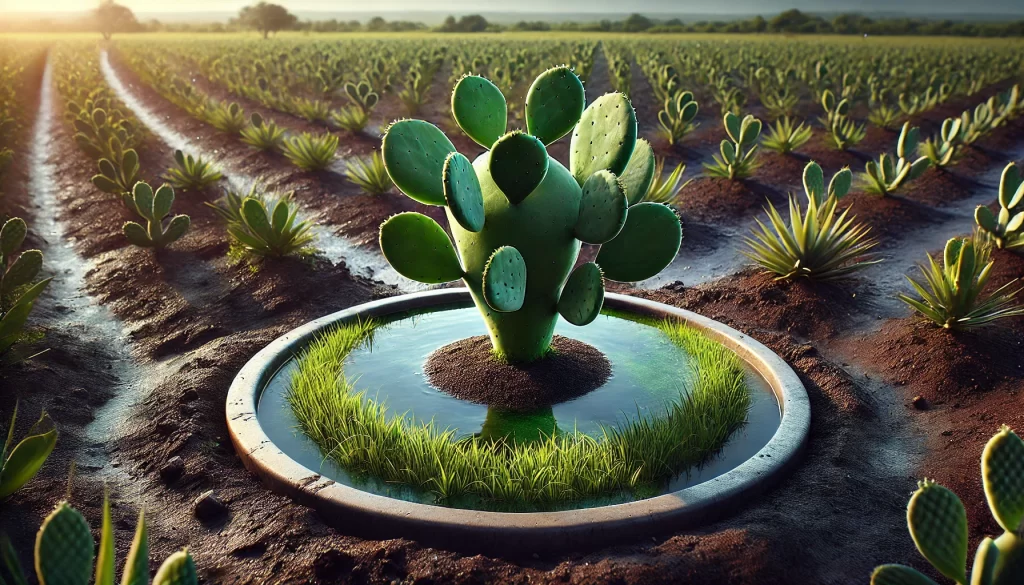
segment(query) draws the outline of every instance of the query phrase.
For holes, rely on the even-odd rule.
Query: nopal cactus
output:
[[[65,502],[61,502],[44,520],[37,534],[34,566],[40,585],[89,585],[90,581],[98,585],[113,585],[115,581],[115,550],[114,533],[109,500],[105,498],[104,502],[98,555],[89,524],[82,514]],[[149,581],[149,560],[148,533],[144,515],[140,512],[134,537],[123,566],[121,585],[147,585]],[[198,581],[196,566],[190,554],[184,549],[173,554],[164,561],[152,581],[152,585],[197,585]],[[12,583],[26,583],[27,579],[10,547],[10,542],[5,542],[3,554]],[[0,583],[6,582],[0,570]]]
[[[878,161],[870,161],[866,163],[864,177],[867,183],[869,191],[883,196],[895,191],[906,182],[918,178],[930,166],[931,161],[923,155],[912,162],[906,158],[916,151],[919,139],[919,131],[917,127],[911,127],[909,122],[905,122],[898,139],[896,157],[891,157],[888,152],[881,154]]]
[[[998,215],[994,213],[986,206],[978,206],[975,211],[976,223],[982,231],[997,248],[1004,249],[1018,248],[1024,246],[1024,181],[1016,164],[1011,162],[1004,169],[1001,175],[998,200],[999,208]]]
[[[123,224],[123,233],[132,244],[140,247],[163,248],[182,237],[190,227],[190,218],[186,215],[174,215],[165,226],[164,220],[170,213],[174,200],[174,189],[165,183],[155,191],[145,182],[137,182],[134,187],[129,199],[125,199],[129,207],[147,222],[145,226],[139,223],[130,221]]]
[[[907,516],[910,533],[919,551],[939,573],[961,585],[1019,585],[1024,574],[1024,441],[1005,425],[988,443],[983,452],[981,466],[983,487],[991,513],[1005,533],[995,539],[986,537],[979,545],[970,576],[966,572],[968,556],[968,528],[966,512],[961,500],[951,491],[933,481],[923,480],[909,502]],[[896,564],[877,566],[871,577],[871,585],[934,585],[934,581],[912,568]]]
[[[558,314],[577,326],[593,322],[604,303],[603,278],[630,282],[651,278],[674,259],[681,241],[681,226],[673,210],[661,204],[640,202],[653,178],[655,163],[650,144],[638,139],[635,113],[628,99],[620,93],[605,94],[586,107],[583,85],[570,68],[562,66],[546,70],[531,84],[525,105],[526,131],[507,131],[507,108],[504,96],[494,84],[480,76],[465,76],[457,82],[452,95],[453,116],[466,135],[489,150],[473,161],[459,153],[440,129],[422,120],[400,120],[389,127],[382,145],[385,167],[396,185],[410,198],[428,205],[445,206],[455,246],[438,223],[420,213],[403,213],[389,218],[380,228],[380,244],[385,257],[401,275],[429,284],[464,279],[487,324],[495,354],[511,362],[525,362],[541,358],[548,352]],[[545,147],[571,132],[569,169],[550,157]],[[595,262],[575,266],[583,242],[602,246]]]

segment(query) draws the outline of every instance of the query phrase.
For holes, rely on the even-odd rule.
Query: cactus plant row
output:
[[[42,267],[43,255],[40,250],[28,250],[18,253],[27,235],[27,224],[20,218],[10,218],[0,228],[0,356],[4,355],[22,338],[24,327],[36,301],[49,284],[51,278],[35,281]]]
[[[911,127],[909,122],[905,122],[898,137],[896,154],[895,158],[886,153],[881,154],[878,161],[868,161],[865,166],[864,179],[870,192],[885,196],[895,191],[907,182],[916,179],[929,168],[931,161],[923,155],[912,162],[906,158],[916,151],[919,139],[919,128]]]
[[[594,321],[603,306],[604,278],[626,282],[650,279],[674,259],[681,241],[681,226],[674,212],[664,205],[641,202],[653,178],[655,160],[649,143],[637,139],[637,123],[632,105],[622,93],[608,93],[587,106],[582,83],[569,67],[561,66],[544,71],[530,86],[525,105],[526,130],[507,131],[508,109],[500,89],[483,77],[468,75],[458,81],[451,96],[453,115],[461,130],[488,151],[473,161],[459,153],[440,129],[422,120],[401,120],[391,125],[384,136],[382,150],[387,171],[400,191],[423,204],[444,206],[455,244],[433,219],[418,213],[400,213],[381,224],[380,243],[384,255],[400,274],[424,283],[441,283],[463,278],[487,324],[495,354],[512,362],[529,362],[547,355],[558,315],[578,326]],[[546,146],[571,132],[569,168],[549,156]],[[575,267],[582,243],[602,246],[595,262]]]

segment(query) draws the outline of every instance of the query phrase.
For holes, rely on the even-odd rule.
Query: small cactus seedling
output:
[[[112,154],[113,159],[101,158],[98,162],[100,174],[93,176],[90,181],[102,191],[123,197],[130,192],[132,187],[135,183],[139,170],[139,158],[137,152],[133,149],[127,149],[122,152]]]
[[[658,120],[661,127],[661,131],[670,145],[675,144],[699,125],[693,122],[698,112],[698,105],[690,91],[683,91],[678,93],[673,97],[666,98],[664,106],[658,114]]]
[[[710,176],[734,180],[749,177],[757,167],[756,150],[758,146],[758,140],[762,127],[762,123],[751,115],[744,116],[741,120],[738,115],[728,112],[723,116],[723,121],[729,140],[723,140],[720,145],[720,155],[713,155],[714,164],[705,164],[706,173]]]
[[[115,550],[114,533],[109,500],[105,498],[104,502],[98,554],[88,522],[82,514],[65,502],[61,502],[44,520],[36,539],[34,568],[40,585],[112,585],[115,581]],[[148,532],[144,514],[140,512],[134,537],[123,566],[120,584],[125,585],[147,585],[149,581],[149,563]],[[197,585],[198,577],[195,563],[186,548],[167,557],[156,574],[151,585]],[[13,583],[28,583],[23,571],[9,542],[5,541],[2,555]],[[0,583],[6,582],[0,575]]]
[[[908,121],[903,126],[897,142],[896,158],[884,152],[877,161],[870,161],[866,163],[864,177],[868,185],[869,191],[883,196],[895,191],[906,182],[916,179],[930,166],[931,162],[927,157],[923,156],[910,163],[907,157],[916,150],[919,138],[919,131],[917,127],[911,127]]]
[[[995,247],[1002,249],[1010,249],[1024,246],[1024,181],[1017,166],[1013,163],[1009,163],[1003,170],[1000,181],[998,202],[1000,207],[998,215],[994,214],[987,206],[977,206],[975,213],[976,223],[988,237]]]
[[[0,227],[0,355],[4,354],[21,339],[23,329],[32,310],[34,302],[50,283],[50,278],[37,282],[33,282],[42,267],[43,255],[39,250],[28,250],[18,254],[27,234],[27,224],[20,218],[11,218]]]
[[[284,138],[284,129],[280,127],[272,120],[266,120],[258,113],[253,112],[250,117],[250,125],[240,130],[241,140],[247,144],[257,149],[266,151],[279,149]]]
[[[981,466],[984,491],[991,513],[1005,533],[994,539],[986,537],[979,545],[970,576],[966,571],[968,556],[968,528],[966,511],[960,499],[951,491],[933,481],[923,480],[909,502],[907,516],[910,533],[919,551],[939,573],[961,585],[1019,585],[1024,577],[1024,441],[1005,425],[988,443],[983,452]],[[871,577],[871,585],[936,585],[933,580],[912,568],[897,564],[877,566]]]
[[[452,97],[454,119],[469,137],[490,150],[473,161],[460,154],[439,128],[420,120],[402,120],[391,125],[384,137],[382,150],[385,166],[396,186],[417,202],[445,207],[455,246],[438,223],[419,213],[398,213],[380,227],[380,245],[385,256],[401,275],[426,283],[441,283],[463,278],[488,326],[494,351],[513,363],[537,360],[548,352],[558,314],[577,326],[593,322],[604,303],[603,277],[618,281],[639,281],[654,276],[674,259],[680,245],[681,227],[673,210],[661,204],[640,202],[654,177],[655,161],[649,144],[637,138],[636,116],[628,98],[617,92],[600,97],[586,108],[582,82],[565,66],[546,70],[532,83],[525,105],[527,131],[507,131],[507,105],[499,89],[483,77],[467,76],[457,82]],[[545,147],[571,132],[569,169],[550,157]],[[573,269],[583,242],[602,246],[596,261]]]
[[[960,148],[963,142],[962,138],[964,133],[963,122],[962,118],[947,118],[942,125],[938,136],[926,140],[921,146],[922,154],[930,160],[932,165],[938,168],[943,168],[954,164],[960,152]]]
[[[134,187],[130,201],[130,208],[147,221],[145,226],[129,221],[124,224],[123,233],[130,242],[136,246],[160,249],[177,240],[185,234],[190,226],[190,218],[186,215],[174,215],[165,226],[164,218],[169,214],[174,201],[174,189],[166,184],[157,189],[155,193],[146,182],[138,182]]]

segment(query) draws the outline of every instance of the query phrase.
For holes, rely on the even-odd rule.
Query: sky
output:
[[[846,0],[733,0],[727,3],[698,0],[637,0],[624,4],[618,0],[517,0],[498,4],[491,0],[372,0],[368,3],[327,0],[275,0],[293,11],[353,12],[366,11],[385,13],[413,10],[447,12],[462,14],[475,11],[612,13],[633,12],[667,14],[773,14],[789,8],[820,12],[889,11],[933,16],[939,13],[956,13],[971,12],[995,14],[1024,14],[1024,0],[975,0],[967,4],[961,0],[861,0],[857,2]],[[233,12],[257,0],[120,0],[119,2],[140,13],[197,12]],[[97,0],[0,0],[0,12],[80,12],[96,6]]]

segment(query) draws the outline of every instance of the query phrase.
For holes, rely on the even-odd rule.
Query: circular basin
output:
[[[448,289],[396,297],[365,304],[313,321],[277,339],[251,359],[232,384],[227,401],[227,420],[232,440],[245,465],[270,487],[318,510],[330,522],[346,532],[375,537],[406,537],[444,548],[509,555],[588,549],[618,541],[697,526],[738,507],[779,477],[795,459],[808,434],[810,414],[807,396],[797,376],[784,361],[758,342],[726,326],[687,311],[623,295],[607,294],[605,309],[613,313],[582,329],[561,322],[555,331],[598,348],[612,364],[612,377],[599,389],[551,408],[557,427],[594,435],[660,411],[678,391],[680,373],[686,372],[686,355],[660,337],[658,329],[638,322],[644,318],[681,320],[734,351],[744,363],[751,400],[747,423],[734,432],[714,456],[665,483],[658,492],[638,501],[628,496],[577,501],[562,508],[543,511],[491,511],[471,500],[436,505],[430,493],[349,473],[325,457],[315,443],[297,430],[298,423],[287,399],[290,381],[297,367],[296,356],[324,332],[344,323],[415,315],[392,322],[345,358],[345,377],[358,380],[358,389],[415,422],[429,421],[461,438],[479,434],[493,417],[486,406],[456,399],[431,387],[423,373],[423,361],[433,350],[459,339],[486,332],[466,289]]]

